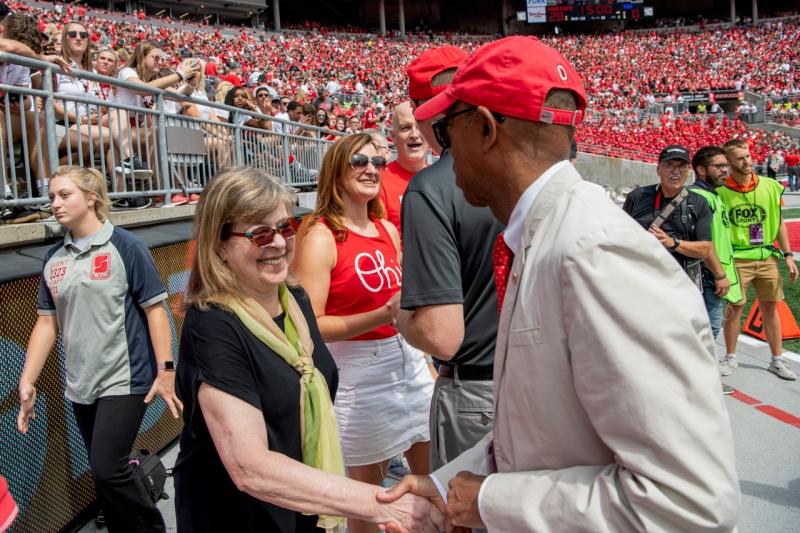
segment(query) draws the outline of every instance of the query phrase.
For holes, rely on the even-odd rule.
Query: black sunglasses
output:
[[[89,35],[89,33],[85,31],[77,32],[79,31],[68,31],[66,33],[68,37],[74,39],[79,35],[81,39],[87,39]]]
[[[375,156],[369,157],[363,154],[355,154],[351,157],[350,164],[354,170],[365,170],[370,162],[371,162],[376,169],[381,170],[386,169],[387,162],[385,158],[381,156]]]
[[[435,138],[442,148],[443,150],[450,149],[452,144],[448,132],[449,122],[454,118],[458,116],[479,109],[476,107],[470,107],[443,117],[432,124],[432,128]],[[502,123],[505,119],[504,115],[494,112],[490,112],[497,122]]]
[[[276,234],[280,234],[284,240],[289,240],[295,236],[300,222],[295,218],[289,217],[278,222],[275,227],[263,226],[244,232],[238,232],[228,231],[227,236],[244,237],[250,240],[253,245],[261,248],[269,246],[274,240]],[[223,233],[223,240],[227,240],[226,239]]]

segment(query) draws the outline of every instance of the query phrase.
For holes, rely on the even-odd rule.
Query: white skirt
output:
[[[374,464],[393,457],[409,449],[413,443],[429,441],[429,413],[434,384],[423,353],[410,345],[398,334],[386,339],[366,341],[340,341],[327,344],[339,370],[339,382],[335,403],[345,464],[351,466]]]

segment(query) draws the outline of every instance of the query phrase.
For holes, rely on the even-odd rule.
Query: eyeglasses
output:
[[[270,95],[267,93],[260,93],[256,95],[256,98],[266,98]]]
[[[381,156],[375,156],[369,157],[363,154],[355,154],[351,157],[350,164],[352,169],[361,171],[366,170],[370,161],[376,169],[381,170],[385,169],[387,163],[385,158]]]
[[[89,35],[89,33],[85,31],[77,32],[79,31],[68,31],[66,33],[69,38],[74,39],[78,36],[82,39],[87,39]]]
[[[280,234],[284,240],[289,240],[295,236],[299,225],[299,221],[293,217],[289,217],[278,222],[275,227],[265,226],[261,226],[245,232],[228,232],[228,236],[244,237],[250,240],[252,244],[258,247],[263,248],[272,244],[276,234]]]
[[[439,143],[443,150],[451,148],[451,140],[448,133],[449,122],[457,116],[479,109],[476,107],[470,107],[443,117],[432,124],[433,133],[438,143]],[[497,122],[501,123],[505,120],[504,116],[498,113],[492,112],[492,115]]]

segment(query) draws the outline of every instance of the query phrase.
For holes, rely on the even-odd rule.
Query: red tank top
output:
[[[402,269],[397,260],[397,252],[391,237],[380,220],[372,219],[378,231],[378,237],[369,237],[347,230],[345,241],[336,241],[337,261],[331,273],[330,287],[325,310],[325,315],[344,316],[371,311],[385,304],[389,298],[401,288],[402,280]],[[387,324],[347,340],[374,340],[388,338],[397,334],[397,329]]]

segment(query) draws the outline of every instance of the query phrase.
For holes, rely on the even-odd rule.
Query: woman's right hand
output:
[[[26,383],[20,383],[18,389],[20,400],[20,408],[18,418],[18,430],[23,434],[27,434],[29,423],[32,419],[35,419],[35,413],[34,409],[36,397],[36,389],[32,384]]]
[[[390,297],[384,305],[383,309],[386,313],[385,323],[394,324],[395,318],[400,308],[400,301],[401,291],[397,291]]]

